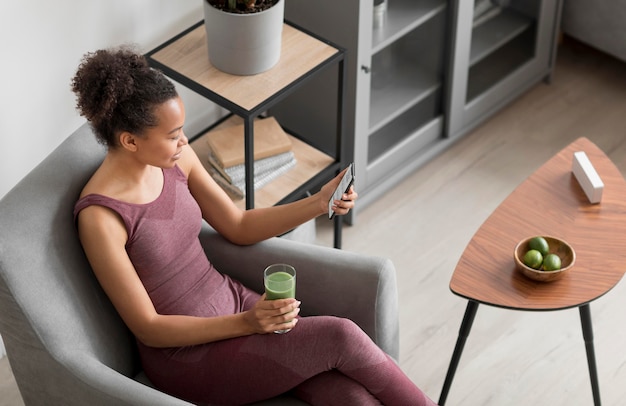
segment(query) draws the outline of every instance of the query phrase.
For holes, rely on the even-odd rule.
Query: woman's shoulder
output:
[[[122,209],[123,201],[120,197],[120,191],[116,189],[116,183],[113,178],[101,164],[92,175],[82,189],[74,206],[74,214],[75,218],[82,212],[89,212],[89,216],[96,215],[103,215],[107,217],[114,213],[114,217],[118,217],[120,209]]]

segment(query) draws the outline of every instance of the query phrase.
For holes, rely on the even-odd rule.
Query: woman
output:
[[[269,398],[288,391],[313,404],[351,404],[428,405],[433,404],[369,338],[361,329],[349,320],[326,316],[297,318],[300,303],[296,299],[268,300],[217,271],[206,257],[198,239],[202,218],[226,238],[236,244],[252,244],[287,231],[326,212],[327,202],[341,177],[336,177],[314,195],[286,205],[241,211],[213,180],[190,147],[183,130],[185,115],[184,106],[173,85],[163,74],[149,67],[143,57],[128,47],[101,51],[85,55],[72,82],[79,111],[90,123],[99,141],[108,147],[104,160],[85,186],[75,207],[75,213],[80,239],[95,275],[122,318],[136,338],[145,373],[158,388],[175,396],[200,404],[242,404]],[[357,193],[351,189],[332,208],[338,214],[346,214],[354,205]],[[287,335],[269,334],[278,329],[292,329]]]

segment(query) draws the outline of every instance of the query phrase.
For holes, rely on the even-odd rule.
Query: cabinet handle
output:
[[[361,68],[366,74],[369,74],[370,72],[370,68],[368,66],[362,65]]]

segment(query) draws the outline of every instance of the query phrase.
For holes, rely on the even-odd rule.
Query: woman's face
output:
[[[173,167],[175,163],[180,157],[183,147],[188,144],[188,140],[184,133],[183,128],[185,117],[185,112],[182,100],[178,96],[165,102],[157,107],[155,112],[158,122],[158,126],[147,129],[141,137],[137,139],[138,152],[141,154],[141,158],[145,163],[162,168],[166,168]]]

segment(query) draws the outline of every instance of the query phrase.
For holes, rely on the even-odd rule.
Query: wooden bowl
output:
[[[514,258],[517,270],[530,279],[541,282],[550,282],[559,279],[566,273],[571,270],[575,262],[576,256],[575,252],[571,246],[566,242],[557,238],[548,236],[542,236],[547,242],[549,246],[549,253],[558,255],[561,260],[561,269],[553,271],[546,271],[534,269],[528,266],[523,263],[523,257],[529,249],[528,245],[530,240],[536,236],[522,239],[516,246],[514,252]]]

